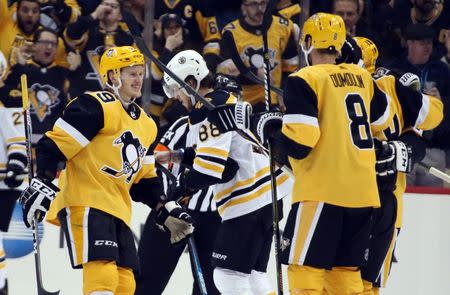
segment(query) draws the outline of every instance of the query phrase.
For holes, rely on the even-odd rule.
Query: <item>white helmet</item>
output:
[[[185,81],[186,77],[192,76],[196,80],[197,84],[195,89],[197,92],[200,86],[200,82],[209,74],[209,70],[203,57],[197,52],[193,50],[185,50],[178,53],[171,59],[167,65],[168,70],[169,69],[182,80]],[[180,89],[181,85],[180,85],[171,77],[165,72],[163,79],[163,88],[165,93],[168,98],[172,98],[176,95],[176,90]],[[195,103],[194,97],[190,97],[193,104]],[[184,94],[189,95],[184,88],[183,87]]]
[[[6,73],[6,72],[8,65],[7,61],[5,57],[1,51],[0,52],[0,78],[2,78]]]

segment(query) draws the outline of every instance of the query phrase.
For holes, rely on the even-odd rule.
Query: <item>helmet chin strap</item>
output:
[[[309,55],[312,51],[314,47],[313,48],[312,44],[308,50],[305,48],[303,43],[302,42],[301,47],[302,51],[306,62],[307,66],[311,66],[310,62],[309,61]]]
[[[137,98],[134,98],[129,101],[125,101],[121,96],[119,92],[119,90],[122,86],[122,82],[119,76],[118,79],[119,82],[118,86],[116,86],[112,85],[107,82],[105,84],[110,88],[111,88],[116,96],[125,108],[128,109],[129,105],[131,105],[134,101]]]

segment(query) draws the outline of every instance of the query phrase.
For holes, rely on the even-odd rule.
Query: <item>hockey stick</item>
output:
[[[144,40],[140,37],[131,31],[129,32],[132,36],[136,45],[143,55],[148,58],[153,62],[161,69],[165,72],[172,78],[191,95],[193,96],[196,101],[202,102],[209,111],[216,107],[210,102],[196,92],[192,87],[182,80],[169,69],[158,59],[153,55],[146,45]],[[249,141],[257,147],[261,152],[267,156],[267,149],[256,139],[242,130],[237,130],[236,132],[245,139]],[[281,169],[290,176],[293,177],[292,171],[286,165],[282,165]]]
[[[23,109],[25,124],[25,137],[26,141],[27,163],[28,175],[30,182],[34,177],[34,173],[33,169],[34,165],[32,155],[31,137],[32,131],[29,100],[28,95],[27,77],[26,74],[21,74],[21,83],[22,99]],[[41,267],[40,258],[40,244],[38,232],[38,216],[34,215],[34,220],[32,224],[33,232],[33,243],[34,253],[35,269],[37,285],[38,295],[56,295],[60,293],[60,291],[50,292],[46,291],[43,286],[42,279]]]
[[[419,162],[418,164],[427,170],[427,172],[436,177],[448,183],[450,183],[450,175],[449,175],[438,169],[427,164],[423,162]]]
[[[201,267],[197,250],[193,236],[192,235],[187,239],[188,243],[188,247],[191,258],[192,258],[195,270],[195,276],[197,280],[201,294],[202,295],[208,295],[207,291],[206,284],[204,279],[203,272]],[[177,178],[165,167],[157,162],[156,161],[156,166],[161,172],[165,174],[168,179],[171,183],[175,183],[177,182]]]
[[[280,254],[281,243],[280,242],[279,217],[278,212],[278,204],[277,189],[275,169],[275,162],[272,153],[271,143],[269,139],[268,151],[271,179],[272,206],[273,212],[273,224],[274,246],[277,276],[277,287],[278,295],[283,295],[284,292],[283,287],[283,281]],[[270,0],[267,5],[264,14],[262,26],[263,48],[264,74],[265,102],[267,112],[271,111],[271,101],[270,80],[270,61],[268,41],[268,32],[272,17],[273,0]]]

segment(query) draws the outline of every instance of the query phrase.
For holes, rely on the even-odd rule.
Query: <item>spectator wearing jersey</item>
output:
[[[39,0],[17,0],[17,10],[8,7],[8,0],[0,0],[0,37],[1,35],[0,49],[3,53],[9,64],[11,66],[17,63],[18,54],[20,54],[27,59],[31,59],[32,43],[33,37],[35,33],[40,27],[41,5]],[[63,40],[59,37],[57,51],[55,59],[56,63],[64,66],[68,66],[66,59],[67,58],[66,49]]]
[[[73,53],[69,53],[69,61],[71,65],[70,69],[61,66],[55,63],[56,54],[58,43],[58,36],[56,32],[50,29],[44,28],[40,28],[34,34],[31,59],[22,64],[18,63],[12,66],[4,82],[4,87],[0,88],[0,96],[3,98],[21,100],[21,87],[20,78],[22,74],[26,74],[28,82],[32,128],[32,136],[31,140],[34,145],[42,137],[44,133],[50,129],[61,114],[68,100],[68,77],[71,70],[75,70],[79,66],[80,60],[79,56]],[[24,59],[19,56],[19,60]]]
[[[175,54],[181,51],[192,47],[189,38],[189,31],[184,27],[185,21],[177,14],[170,13],[160,16],[161,31],[154,40],[153,54],[163,63],[167,64]],[[162,87],[163,70],[159,68],[155,63],[152,63],[152,95],[151,99],[150,112],[152,116],[162,129],[160,132],[161,135],[177,120],[181,117],[187,115],[187,110],[177,101],[170,100],[164,95]]]
[[[121,21],[122,18],[123,2],[118,0],[103,0],[91,14],[81,17],[74,23],[69,25],[64,33],[66,39],[70,45],[78,50],[81,54],[82,59],[81,66],[71,77],[71,82],[70,93],[72,97],[77,96],[85,91],[93,91],[103,87],[99,74],[99,61],[102,54],[108,47],[117,46],[132,45],[134,42],[131,35],[129,34],[127,25]]]
[[[76,0],[39,0],[41,5],[40,24],[44,27],[52,29],[58,32],[62,32],[67,24],[75,21],[81,14],[81,9]],[[13,13],[15,13],[17,8],[15,1],[10,8]]]
[[[257,76],[262,82],[264,78],[263,39],[262,31],[267,31],[267,36],[269,51],[271,84],[279,88],[282,84],[283,78],[295,71],[298,65],[298,56],[297,47],[295,39],[295,30],[292,21],[275,15],[271,16],[271,20],[267,24],[268,28],[262,28],[264,15],[268,2],[265,0],[243,0],[241,3],[241,16],[227,25],[222,32],[221,49],[221,54],[224,60],[218,67],[218,72],[238,77],[243,89],[243,99],[252,104],[255,112],[259,112],[265,110],[265,104],[264,87],[263,83],[258,83],[253,79],[249,79],[249,75]],[[271,105],[278,105],[283,108],[282,98],[277,96],[273,91],[271,94]]]
[[[188,32],[188,40],[190,43],[190,48],[202,53],[207,63],[208,67],[211,71],[215,72],[218,63],[220,62],[219,57],[220,50],[219,43],[221,37],[216,18],[214,14],[214,10],[213,1],[185,0],[180,0],[178,1],[155,1],[154,17],[156,21],[155,26],[156,30],[161,24],[160,17],[165,14],[175,14],[180,16],[184,21],[184,27]]]
[[[429,26],[434,30],[433,41],[433,53],[432,58],[441,58],[445,53],[445,33],[450,24],[449,5],[448,1],[422,0],[412,0],[408,1],[402,0],[404,1],[395,1],[394,7],[395,11],[394,25],[397,29],[398,32],[406,33],[405,32],[409,24],[421,24]],[[410,6],[407,4],[413,4]]]

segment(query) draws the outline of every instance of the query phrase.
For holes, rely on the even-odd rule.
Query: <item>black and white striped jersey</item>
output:
[[[189,117],[185,116],[175,121],[169,129],[165,132],[158,145],[157,150],[176,150],[188,147],[192,147],[195,142],[195,139],[189,131]],[[188,209],[203,212],[215,211],[217,210],[215,202],[213,198],[213,187],[209,187],[199,191],[191,197],[187,207]],[[183,171],[185,168],[174,162],[168,169],[176,176]],[[163,174],[163,178],[165,190],[167,190],[168,184],[168,178]]]

